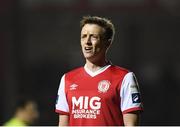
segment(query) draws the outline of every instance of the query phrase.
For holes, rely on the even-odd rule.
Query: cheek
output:
[[[80,43],[81,47],[82,46],[84,45],[84,41],[81,40]]]
[[[96,43],[93,43],[96,50],[101,50],[103,45],[99,42],[94,42]]]
[[[96,52],[100,52],[101,50],[100,46],[99,48],[98,46],[96,49]]]

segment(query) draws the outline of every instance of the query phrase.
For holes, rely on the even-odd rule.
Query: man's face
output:
[[[101,57],[106,54],[105,53],[107,48],[107,46],[105,46],[105,44],[104,40],[105,40],[103,36],[105,31],[104,28],[101,27],[95,24],[87,24],[85,25],[84,26],[81,31],[81,45],[83,54],[86,59],[91,59]]]

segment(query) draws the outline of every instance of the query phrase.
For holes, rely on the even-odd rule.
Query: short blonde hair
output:
[[[105,39],[109,40],[110,38],[111,42],[112,42],[114,38],[115,33],[115,29],[113,24],[109,19],[101,17],[95,16],[84,16],[80,22],[80,28],[82,29],[85,24],[96,24],[100,26],[105,29],[105,33],[104,35]]]

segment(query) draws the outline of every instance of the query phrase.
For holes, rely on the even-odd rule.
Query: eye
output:
[[[88,35],[84,34],[82,36],[81,34],[81,39],[87,38],[85,37]]]
[[[99,38],[99,36],[97,35],[93,35],[90,37],[94,40],[98,40]]]
[[[95,38],[98,38],[98,35],[94,35],[91,37]]]

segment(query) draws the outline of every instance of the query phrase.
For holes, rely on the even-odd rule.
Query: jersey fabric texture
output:
[[[69,115],[69,125],[72,126],[120,126],[124,125],[123,120],[123,114],[134,111],[142,110],[142,105],[140,97],[140,94],[137,81],[134,74],[123,68],[113,65],[108,65],[95,72],[91,72],[85,65],[85,67],[81,67],[64,74],[61,80],[58,92],[58,96],[56,104],[56,112],[60,114],[64,114]]]

